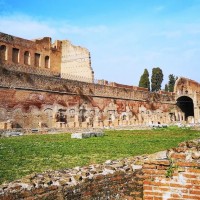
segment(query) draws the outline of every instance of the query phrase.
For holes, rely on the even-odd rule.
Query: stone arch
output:
[[[30,65],[30,52],[29,51],[25,51],[24,54],[24,64],[26,65]]]
[[[19,49],[15,48],[13,48],[12,51],[12,62],[17,64],[18,62],[19,64]]]
[[[50,60],[49,56],[45,56],[45,68],[50,68]]]
[[[193,99],[187,96],[182,96],[178,98],[177,101],[176,105],[178,106],[185,115],[185,116],[186,122],[189,116],[194,117],[194,106]]]
[[[7,47],[5,45],[1,45],[0,48],[0,61],[3,61],[7,60]]]

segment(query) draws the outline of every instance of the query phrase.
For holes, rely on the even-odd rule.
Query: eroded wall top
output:
[[[177,94],[190,94],[196,92],[200,92],[200,84],[197,82],[193,80],[187,78],[181,77],[179,78],[178,78],[175,84],[174,91]]]
[[[78,46],[72,45],[69,41],[65,40],[61,41],[57,39],[53,44],[50,37],[46,37],[39,39],[32,40],[28,40],[17,37],[3,33],[0,33],[0,63],[4,65],[12,65],[19,66],[19,72],[20,70],[20,66],[25,67],[37,68],[44,69],[61,74],[62,78],[70,79],[88,82],[93,82],[93,71],[91,65],[90,52],[85,48]]]
[[[65,41],[62,41],[62,51],[61,70],[61,77],[65,78],[69,78],[67,77],[70,76],[70,79],[88,82],[93,82],[93,71],[91,67],[91,63],[90,52],[85,48],[79,46],[75,46],[70,43],[71,42],[67,40],[63,40]]]

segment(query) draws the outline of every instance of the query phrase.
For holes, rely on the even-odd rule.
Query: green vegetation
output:
[[[148,88],[149,92],[150,90],[150,84],[149,77],[149,73],[147,69],[145,69],[143,75],[140,77],[139,86],[140,87]]]
[[[168,88],[169,92],[173,92],[174,90],[175,83],[178,78],[179,77],[174,76],[176,75],[171,74],[169,75]]]
[[[169,92],[168,84],[165,84],[165,87],[164,91]]]
[[[163,75],[164,77],[162,70],[162,68],[161,70],[158,66],[157,68],[153,68],[152,70],[151,83],[151,88],[152,92],[158,91],[162,88],[161,87],[163,79]]]
[[[180,142],[200,137],[200,132],[192,130],[172,128],[163,129],[136,131],[106,131],[105,137],[91,138],[79,140],[70,138],[70,134],[39,135],[33,135],[17,137],[3,138],[0,139],[0,183],[13,180],[34,172],[41,172],[47,170],[51,170],[67,168],[71,168],[77,166],[82,166],[97,163],[101,163],[109,159],[115,159],[145,154],[149,154],[174,147]]]

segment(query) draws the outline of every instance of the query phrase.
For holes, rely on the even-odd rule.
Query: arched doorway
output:
[[[195,117],[194,116],[194,105],[193,101],[190,97],[186,96],[182,96],[178,98],[177,101],[176,105],[178,106],[185,115],[185,116],[186,122],[189,116]]]

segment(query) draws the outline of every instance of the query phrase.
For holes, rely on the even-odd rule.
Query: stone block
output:
[[[75,123],[73,122],[68,122],[69,129],[70,128],[71,128],[75,127]]]
[[[101,137],[105,134],[102,132],[82,132],[80,133],[73,133],[71,134],[71,138],[80,139],[94,137]]]
[[[94,122],[93,125],[93,127],[99,127],[99,123],[98,122]]]
[[[104,126],[108,127],[109,125],[109,121],[107,120],[104,121]]]
[[[74,122],[74,126],[77,128],[81,127],[80,126],[80,123],[78,122]]]
[[[82,122],[81,126],[82,124],[82,128],[88,128],[88,122]]]

